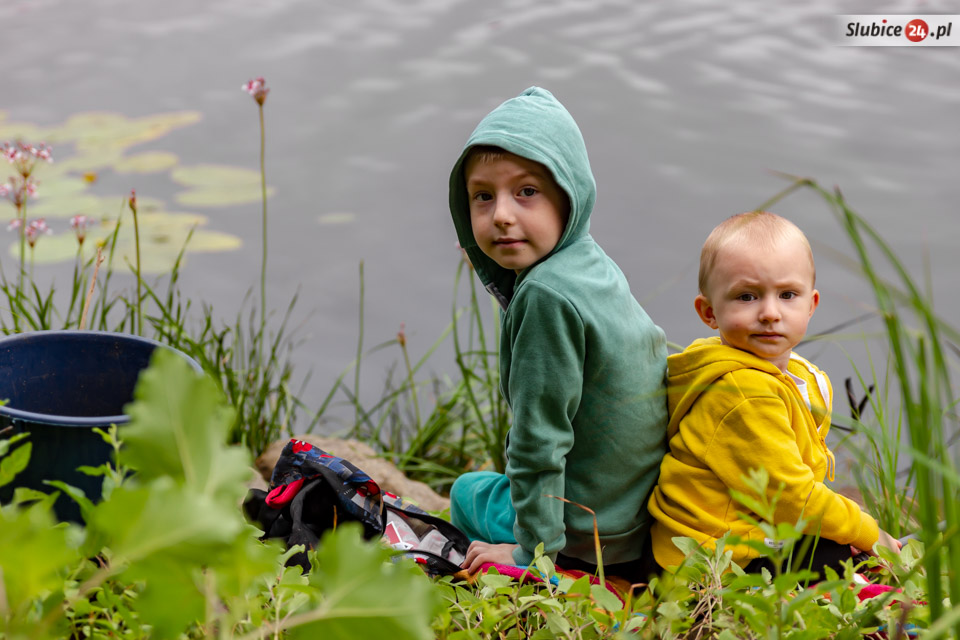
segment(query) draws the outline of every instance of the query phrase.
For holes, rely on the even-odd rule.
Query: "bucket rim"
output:
[[[68,338],[92,338],[95,342],[116,341],[151,345],[155,348],[164,348],[178,353],[198,375],[203,373],[202,367],[190,356],[176,348],[153,339],[121,332],[97,330],[40,330],[11,334],[0,337],[0,349],[9,342],[24,343],[34,342],[45,339]],[[111,424],[119,425],[129,423],[130,417],[125,414],[98,416],[72,416],[31,412],[0,404],[0,415],[10,419],[53,427],[105,427]]]

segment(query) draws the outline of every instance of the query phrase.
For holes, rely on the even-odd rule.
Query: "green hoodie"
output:
[[[474,129],[450,177],[450,206],[459,239],[482,282],[503,307],[500,352],[501,389],[514,415],[508,439],[506,474],[510,481],[511,499],[517,513],[514,532],[520,547],[513,555],[517,564],[529,564],[537,544],[543,541],[546,554],[563,553],[595,564],[592,515],[580,507],[548,496],[561,497],[594,510],[606,564],[626,562],[640,558],[650,525],[645,501],[654,484],[665,447],[667,412],[665,391],[666,355],[665,336],[637,303],[622,272],[587,233],[597,192],[583,139],[574,119],[550,92],[534,86],[495,109]],[[518,275],[495,262],[480,251],[472,232],[463,163],[471,146],[496,146],[545,166],[570,200],[569,220],[555,249]]]

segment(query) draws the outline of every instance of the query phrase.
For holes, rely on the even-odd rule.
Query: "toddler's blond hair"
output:
[[[792,222],[776,214],[765,211],[751,211],[732,216],[715,227],[706,240],[701,251],[698,284],[701,295],[706,295],[709,276],[713,269],[720,249],[732,245],[747,251],[757,244],[770,244],[782,240],[794,240],[802,243],[808,254],[813,272],[813,285],[816,277],[814,261],[809,242],[803,232]]]

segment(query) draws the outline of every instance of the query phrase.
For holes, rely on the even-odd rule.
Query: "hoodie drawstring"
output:
[[[826,455],[827,467],[827,477],[830,482],[834,481],[835,477],[835,458],[833,453],[827,446],[823,437],[819,436],[820,443]]]

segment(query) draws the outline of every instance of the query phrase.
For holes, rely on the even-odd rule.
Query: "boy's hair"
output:
[[[805,235],[795,224],[780,216],[766,211],[751,211],[732,216],[715,227],[706,240],[701,251],[698,283],[701,294],[705,295],[709,276],[713,269],[720,249],[732,243],[742,244],[745,248],[754,243],[771,244],[780,240],[794,240],[802,243],[808,253],[815,283],[816,274],[812,251]]]
[[[475,159],[479,163],[484,164],[506,158],[510,153],[500,147],[491,145],[478,145],[471,148],[468,152],[463,161],[463,166],[466,167],[469,162]]]

